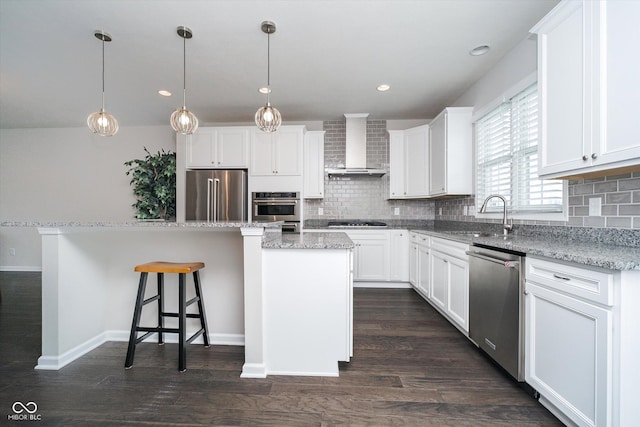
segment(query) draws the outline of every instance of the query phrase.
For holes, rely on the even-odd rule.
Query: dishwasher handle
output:
[[[495,258],[490,257],[473,251],[466,251],[466,254],[469,256],[475,257],[480,259],[501,265],[505,267],[512,268],[519,268],[520,264],[520,261],[510,260],[503,260]]]

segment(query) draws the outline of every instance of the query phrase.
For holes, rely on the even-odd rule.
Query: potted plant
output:
[[[133,187],[133,193],[137,200],[132,206],[136,209],[136,218],[142,220],[166,220],[175,218],[176,212],[176,157],[174,152],[159,151],[155,154],[151,154],[145,146],[144,150],[147,154],[144,159],[136,159],[125,162],[124,165],[130,168],[125,173],[132,176],[130,183]]]

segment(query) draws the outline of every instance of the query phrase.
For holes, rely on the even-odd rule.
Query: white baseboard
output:
[[[0,271],[7,272],[41,272],[43,267],[39,266],[8,266],[4,265],[6,266],[0,266]]]
[[[106,342],[107,333],[104,332],[69,350],[58,356],[41,356],[38,360],[38,364],[34,369],[41,370],[58,370],[75,360],[94,349]]]
[[[245,363],[243,366],[241,375],[239,376],[242,378],[266,378],[267,376],[266,368],[265,364]]]
[[[411,288],[412,286],[407,282],[396,282],[374,281],[353,281],[353,288],[395,288],[399,289],[404,288]]]
[[[130,331],[116,330],[111,330],[104,332],[69,350],[58,356],[42,356],[38,358],[38,363],[35,368],[38,370],[58,370],[93,350],[106,342],[111,341],[128,342]],[[209,341],[211,345],[225,345],[244,346],[244,335],[240,334],[209,334]],[[177,334],[165,334],[165,343],[177,343],[178,339]],[[203,344],[203,337],[199,337],[191,344]],[[146,340],[153,341],[154,337],[150,336]]]

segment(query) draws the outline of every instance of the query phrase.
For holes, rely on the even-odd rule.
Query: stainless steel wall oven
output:
[[[252,192],[252,215],[254,221],[284,221],[283,232],[298,232],[300,228],[301,211],[300,200],[300,192]]]

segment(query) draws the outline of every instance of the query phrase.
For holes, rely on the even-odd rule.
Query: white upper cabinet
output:
[[[429,183],[428,163],[429,149],[429,126],[425,125],[405,130],[389,130],[390,138],[390,199],[414,198],[423,198],[428,197]]]
[[[424,169],[429,173],[428,181],[429,185],[429,196],[458,195],[473,194],[472,172],[473,168],[472,149],[472,128],[471,121],[472,107],[448,107],[429,123],[430,136],[429,140],[428,169]]]
[[[250,175],[285,176],[302,175],[302,156],[303,126],[281,126],[278,131],[271,133],[265,133],[256,128],[252,130],[251,137],[251,160]]]
[[[531,30],[538,35],[538,87],[540,107],[540,141],[538,147],[540,162],[540,176],[547,178],[565,177],[633,167],[640,170],[640,124],[635,113],[637,100],[640,96],[640,86],[636,83],[640,72],[640,61],[628,51],[629,44],[639,39],[640,2],[634,1],[563,1]]]
[[[303,198],[324,198],[324,131],[308,131],[304,137],[304,145],[303,154],[304,158],[303,179],[304,183]]]
[[[249,161],[249,132],[248,128],[242,127],[224,127],[216,128],[212,127],[208,128],[199,128],[197,132],[186,137],[186,168],[247,168]]]

